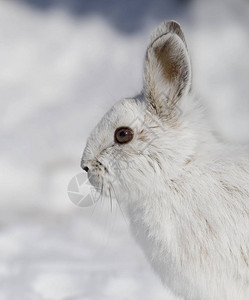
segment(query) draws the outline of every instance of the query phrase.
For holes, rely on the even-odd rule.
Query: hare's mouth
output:
[[[116,198],[116,191],[115,184],[118,179],[118,178],[117,174],[111,169],[116,169],[111,165],[107,164],[99,158],[95,158],[91,160],[82,160],[81,164],[82,168],[87,167],[87,171],[85,170],[88,174],[88,179],[90,183],[97,192],[101,194],[101,197],[106,197],[112,199],[112,198]]]
[[[88,179],[91,184],[94,188],[99,189],[101,184],[101,179],[99,175],[97,174],[92,173],[94,172],[89,172],[88,175]]]
[[[102,193],[104,192],[104,188],[106,180],[106,173],[108,173],[107,169],[99,162],[89,169],[88,174],[88,179],[91,184],[94,188]]]

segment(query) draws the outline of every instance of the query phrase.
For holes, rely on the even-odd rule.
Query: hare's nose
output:
[[[86,166],[85,166],[81,168],[83,169],[83,170],[87,172],[89,171],[89,168]]]

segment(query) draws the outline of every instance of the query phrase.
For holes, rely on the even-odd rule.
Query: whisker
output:
[[[119,207],[121,212],[126,224],[128,225],[128,222],[122,209],[120,204],[118,200],[118,198],[116,194],[115,190],[111,182],[110,185],[113,191],[114,195]]]
[[[96,199],[96,201],[94,201],[93,209],[92,210],[91,215],[93,215],[95,211],[99,201]],[[101,202],[103,191],[103,178],[101,178],[102,180],[100,194],[100,200]],[[98,192],[97,190],[96,192],[95,197],[99,197],[97,196],[96,195]]]
[[[103,205],[103,197],[104,183],[103,178],[101,178],[101,185],[100,196],[100,200],[102,207]]]
[[[98,204],[99,203],[95,202],[92,209],[91,215],[92,217],[95,211],[96,207]]]
[[[110,199],[111,213],[113,212],[113,202],[111,194],[111,190],[109,186],[109,193]]]

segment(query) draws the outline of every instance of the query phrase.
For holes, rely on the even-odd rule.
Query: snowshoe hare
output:
[[[249,153],[245,149],[229,145],[218,139],[205,119],[205,113],[199,101],[193,94],[191,87],[191,65],[187,47],[180,25],[173,21],[161,23],[154,32],[146,52],[144,67],[144,90],[137,96],[119,101],[103,118],[90,135],[81,162],[82,168],[88,171],[89,180],[103,195],[115,197],[125,211],[129,221],[132,234],[143,250],[149,262],[164,284],[176,294],[186,300],[249,300]]]

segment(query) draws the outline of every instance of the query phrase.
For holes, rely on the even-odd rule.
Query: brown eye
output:
[[[130,142],[133,139],[134,133],[132,129],[128,127],[119,127],[121,128],[117,128],[114,135],[114,139],[116,143],[122,144]]]

